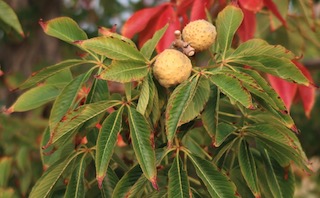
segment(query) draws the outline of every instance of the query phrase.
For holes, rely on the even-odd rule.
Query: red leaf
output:
[[[257,12],[261,10],[264,5],[263,2],[263,0],[239,0],[239,5],[240,3],[241,7],[245,8],[245,9],[253,12]]]
[[[159,13],[160,13],[168,6],[172,4],[170,3],[165,3],[156,7],[143,9],[138,11],[132,15],[124,25],[122,29],[122,35],[126,36],[124,37],[132,38],[136,33],[140,32],[145,29],[148,24],[148,23],[152,22],[153,17],[154,18],[158,18]]]
[[[157,28],[157,23],[159,18],[155,19],[153,19],[145,28],[145,29],[140,32],[139,34],[138,45],[140,49],[146,41],[151,38],[152,38],[153,34],[156,32]]]
[[[282,99],[284,102],[286,106],[288,111],[290,111],[290,108],[294,99],[295,95],[297,91],[298,86],[297,84],[286,81],[278,77],[277,77],[267,74],[267,77],[271,85]]]
[[[175,4],[177,4],[177,13],[178,15],[182,15],[186,14],[189,8],[191,8],[191,6],[194,0],[183,0],[179,1]]]
[[[244,16],[244,18],[238,30],[238,34],[241,40],[242,41],[244,42],[248,40],[253,38],[256,30],[256,18],[255,13],[249,10],[245,9],[240,6],[242,9]]]
[[[169,26],[161,40],[159,42],[156,48],[158,53],[159,53],[166,49],[170,47],[175,38],[174,31],[176,30],[180,30],[180,23],[179,19],[176,14],[173,8],[173,7],[170,6],[165,10],[159,18],[156,30],[160,29],[168,23],[169,23]]]
[[[210,0],[194,0],[190,17],[190,21],[192,21],[200,19],[206,19],[206,14],[205,10],[210,4]]]
[[[286,28],[287,26],[286,20],[282,17],[282,16],[279,11],[277,7],[272,0],[264,0],[264,3],[267,8],[268,6],[269,11],[270,9],[271,11],[282,23]]]
[[[298,88],[299,95],[302,101],[306,116],[308,117],[306,118],[310,118],[310,116],[311,110],[312,110],[315,103],[315,91],[316,91],[314,86],[310,85],[309,86],[299,85]],[[303,74],[307,77],[309,81],[313,84],[314,82],[310,73],[301,63],[295,60],[291,61],[300,69]]]

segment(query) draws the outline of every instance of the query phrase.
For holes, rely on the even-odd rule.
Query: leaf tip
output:
[[[157,178],[155,175],[154,177],[150,179],[150,181],[154,189],[157,189],[155,190],[159,191],[159,187],[157,182]]]
[[[102,186],[105,175],[99,176],[98,174],[96,178],[97,180],[99,189],[102,189]]]
[[[8,110],[6,107],[2,107],[1,112],[6,115],[9,115],[14,112],[14,109],[12,105],[10,108],[9,106]]]
[[[291,130],[297,134],[301,133],[300,132],[300,131],[295,124],[292,124],[290,127]]]
[[[46,31],[47,31],[47,22],[44,22],[42,18],[40,18],[39,22],[38,22],[43,30]]]

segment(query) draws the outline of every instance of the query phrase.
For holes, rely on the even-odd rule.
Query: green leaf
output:
[[[281,111],[287,110],[282,100],[275,91],[270,85],[258,72],[251,69],[239,68],[236,69],[238,70],[249,75],[250,75],[250,77],[254,79],[257,84],[265,91],[268,96],[263,96],[266,94],[258,94],[254,92],[251,92],[254,94],[263,99],[267,103],[274,107],[273,103],[277,106],[276,107],[275,109],[279,109]],[[271,99],[273,102],[270,101]]]
[[[31,198],[36,198],[43,197],[41,198],[49,197],[53,188],[59,179],[69,166],[75,159],[80,153],[77,153],[73,152],[69,157],[61,159],[49,167],[46,171],[36,183],[32,189],[29,196]]]
[[[223,93],[232,100],[238,101],[241,104],[246,107],[250,109],[254,107],[251,96],[247,89],[244,88],[240,80],[235,77],[234,75],[230,74],[222,74],[218,73],[216,74],[215,74],[210,77],[210,81],[217,86],[222,93]]]
[[[84,154],[81,158],[80,162],[77,165],[75,169],[72,173],[71,177],[67,186],[66,192],[64,196],[66,198],[72,197],[75,198],[85,197],[85,180],[84,175],[86,167],[86,154]]]
[[[211,91],[209,99],[204,110],[201,115],[201,120],[202,118],[203,125],[206,130],[210,135],[212,137],[214,137],[216,134],[218,124],[218,120],[219,104],[220,94],[219,90],[215,87]]]
[[[46,34],[51,36],[62,40],[69,43],[72,43],[79,40],[83,40],[87,39],[87,35],[86,34],[79,26],[74,20],[68,17],[59,17],[45,22],[41,21],[40,20],[40,24]]]
[[[307,22],[311,29],[313,29],[315,32],[316,25],[315,14],[313,8],[313,1],[307,0],[305,1],[296,1],[297,3],[297,8],[299,9],[303,16],[306,22]]]
[[[69,59],[71,60],[66,60],[51,66],[46,67],[37,72],[36,72],[22,84],[18,87],[21,89],[24,89],[29,88],[34,85],[62,71],[71,67],[78,66],[86,63],[85,61],[76,59]]]
[[[142,47],[140,51],[144,56],[146,59],[150,59],[155,48],[158,43],[166,31],[169,25],[170,24],[166,24],[166,25],[155,33],[152,38],[147,41]]]
[[[210,87],[209,80],[206,78],[200,77],[197,84],[194,92],[190,98],[190,100],[188,103],[188,105],[184,112],[182,117],[180,121],[180,125],[188,122],[192,120],[196,117],[200,115],[201,111],[203,110],[205,105],[209,99],[210,93]]]
[[[169,146],[170,145],[172,140],[173,140],[175,133],[178,127],[181,123],[180,122],[184,112],[191,100],[195,91],[197,80],[195,77],[191,82],[187,80],[181,84],[177,87],[175,89],[170,97],[167,105],[166,114],[166,130],[168,142]]]
[[[148,73],[149,69],[149,67],[146,63],[141,61],[127,60],[114,60],[111,65],[100,74],[98,78],[105,80],[120,82],[122,83],[135,81],[143,79]]]
[[[143,174],[137,181],[130,189],[126,195],[128,198],[132,198],[141,197],[141,193],[144,193],[146,184],[148,184],[148,180],[147,179]]]
[[[112,197],[126,197],[131,188],[138,180],[141,176],[142,175],[142,171],[139,165],[136,165],[127,172],[126,173],[119,181],[116,186],[113,192]]]
[[[255,40],[250,40],[242,44],[225,60],[229,63],[235,63],[244,65],[248,65],[256,69],[279,77],[284,79],[306,85],[307,87],[310,83],[309,81],[302,73],[291,61],[293,56],[291,52],[287,51],[281,46],[272,46],[265,42],[258,39],[253,39]]]
[[[217,41],[218,43],[223,57],[225,57],[227,51],[231,46],[232,41],[235,33],[239,27],[243,19],[243,14],[240,8],[237,7],[232,5],[228,5],[230,6],[225,7],[218,15],[216,23],[217,29]]]
[[[263,100],[259,98],[255,98],[258,103],[262,108],[262,110],[258,111],[257,114],[257,118],[256,118],[251,115],[252,116],[249,116],[250,119],[258,121],[259,117],[264,117],[265,115],[258,114],[260,113],[258,112],[264,111],[267,113],[271,113],[269,114],[268,114],[267,119],[273,118],[271,117],[273,116],[277,119],[277,123],[279,121],[285,125],[287,127],[293,131],[296,131],[297,133],[297,129],[293,120],[287,110],[281,111],[279,111],[273,108],[267,103]],[[265,111],[266,109],[268,111]]]
[[[229,136],[238,129],[234,126],[230,124],[224,122],[220,122],[222,123],[219,123],[217,129],[215,137],[214,145],[217,147],[219,147],[227,138]]]
[[[107,81],[95,78],[93,83],[90,89],[90,91],[87,97],[86,104],[91,103],[98,102],[100,101],[109,99],[110,95],[109,89],[108,86]]]
[[[68,111],[72,106],[77,98],[77,95],[85,81],[86,81],[91,73],[90,71],[89,73],[80,75],[72,81],[66,86],[64,88],[54,102],[53,106],[50,113],[49,122],[49,126],[52,131]]]
[[[115,111],[108,116],[104,121],[97,140],[96,147],[96,155],[95,159],[96,171],[96,177],[99,184],[101,186],[103,180],[106,175],[106,174],[110,159],[111,159],[115,145],[117,140],[117,136],[121,129],[122,121],[122,116],[123,108],[118,109],[120,110]]]
[[[103,27],[99,27],[99,33],[103,33],[99,35],[101,35],[101,36],[113,38],[120,40],[127,43],[128,44],[135,48],[137,48],[134,42],[130,39],[115,32],[112,32],[111,29],[110,29]]]
[[[205,157],[206,153],[206,151],[199,145],[201,144],[198,138],[191,135],[191,133],[198,133],[202,131],[196,130],[199,128],[194,128],[196,129],[189,130],[187,134],[183,136],[182,141],[181,141],[183,146],[184,146],[194,154],[200,157]]]
[[[275,172],[277,179],[279,183],[282,194],[286,196],[287,197],[294,197],[295,187],[296,185],[295,180],[295,176],[291,165],[287,167],[282,167],[278,164],[277,163],[273,163],[274,172]]]
[[[69,82],[73,80],[73,76],[69,68],[67,69],[65,69],[51,76],[44,81],[45,84],[55,85],[56,86],[60,88],[60,87],[62,88],[66,86]]]
[[[10,112],[21,112],[26,111],[37,108],[53,100],[57,97],[61,90],[59,90],[56,86],[50,85],[41,85],[39,86],[31,89],[23,93],[16,101],[8,110]]]
[[[248,134],[253,136],[264,142],[265,144],[270,146],[270,149],[274,149],[274,153],[278,153],[278,155],[282,156],[283,154],[284,158],[288,158],[296,163],[297,166],[304,169],[308,172],[308,164],[306,156],[300,148],[300,147],[301,146],[296,144],[294,138],[290,137],[290,135],[284,133],[283,130],[288,130],[285,128],[280,126],[269,124],[270,123],[265,124],[259,123],[260,124],[256,124],[246,127],[245,130]]]
[[[150,97],[151,99],[150,94],[151,94],[150,91],[151,87],[150,89],[149,81],[150,75],[148,75],[143,81],[141,87],[139,98],[136,110],[143,115],[145,114],[147,107],[149,103]]]
[[[138,112],[138,111],[131,107],[128,107],[128,113],[130,132],[130,136],[132,141],[134,152],[144,174],[148,180],[150,180],[153,185],[156,185],[156,179],[157,175],[155,157],[155,152],[152,146],[151,139],[150,140],[151,133],[151,129],[148,123],[143,115]]]
[[[0,188],[2,188],[7,187],[7,186],[11,172],[12,162],[13,161],[12,158],[8,157],[1,157],[0,160],[0,176],[1,174],[0,181]]]
[[[18,33],[23,37],[25,36],[18,18],[14,11],[5,1],[1,0],[0,3],[0,20],[1,20],[6,24],[11,27]]]
[[[295,58],[295,55],[284,47],[280,45],[269,45],[265,40],[259,39],[252,39],[240,44],[227,59],[227,60],[231,59],[232,61],[233,57],[244,57],[248,55],[258,55],[256,56],[264,55],[273,56],[273,57],[290,59],[290,60]]]
[[[203,182],[207,188],[212,198],[213,197],[227,197],[229,198],[236,197],[236,188],[234,184],[225,175],[218,171],[216,167],[210,162],[204,159],[188,154],[189,159],[191,160],[196,170],[197,174]]]
[[[67,135],[69,135],[69,132],[75,129],[90,119],[103,113],[109,108],[118,105],[122,103],[119,101],[106,100],[108,101],[103,101],[89,104],[81,106],[73,111],[72,111],[66,115],[66,119],[62,122],[52,131],[50,135],[51,137],[47,145],[54,144],[65,137]]]
[[[78,43],[80,46],[84,48],[92,51],[98,54],[103,55],[111,59],[118,60],[133,60],[143,62],[145,62],[145,59],[143,55],[135,48],[126,42],[123,42],[122,40],[112,37],[96,37],[94,38],[82,41]]]
[[[230,177],[231,179],[235,184],[237,188],[237,191],[240,195],[240,197],[251,198],[256,198],[252,193],[250,188],[248,187],[239,167],[234,167],[230,172]],[[261,179],[259,176],[259,180]]]
[[[20,196],[16,196],[18,195],[14,192],[17,191],[13,188],[9,187],[10,188],[0,188],[0,197],[3,198],[17,198]]]
[[[246,141],[242,141],[240,145],[239,143],[238,157],[239,165],[243,176],[246,182],[251,190],[255,196],[256,197],[261,197],[261,195],[260,191],[258,187],[258,182],[257,171],[255,161],[248,145]]]
[[[255,79],[248,74],[243,72],[239,72],[242,70],[248,70],[250,69],[246,69],[239,68],[240,71],[234,70],[225,67],[220,71],[223,73],[227,73],[236,77],[248,91],[255,95],[252,96],[260,97],[262,99],[276,110],[280,110],[280,108],[277,104],[277,103],[279,99],[275,96],[270,96],[267,92],[267,91],[262,88]],[[276,94],[274,90],[269,86],[271,85],[266,84],[265,88],[266,87],[268,91],[272,90],[271,92],[275,94]],[[283,103],[282,102],[281,110],[285,110],[286,109]],[[256,73],[261,77],[260,74]],[[274,101],[275,98],[277,101]],[[256,71],[251,70],[254,72]],[[280,101],[282,101],[281,98]]]
[[[267,150],[263,149],[265,150],[261,150],[261,153],[265,168],[265,173],[268,185],[272,193],[273,197],[281,198],[284,197],[281,191],[281,189],[278,181],[273,168],[271,160],[268,154]]]
[[[183,169],[182,162],[178,154],[178,152],[173,163],[168,173],[169,182],[168,189],[168,198],[182,198],[189,197],[190,185],[189,187],[188,177],[186,171]]]
[[[101,190],[101,194],[103,198],[108,198],[112,196],[113,190],[119,181],[119,179],[115,172],[109,166],[107,170],[106,176],[103,181]]]

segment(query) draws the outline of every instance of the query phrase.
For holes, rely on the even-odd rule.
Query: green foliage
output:
[[[16,14],[12,9],[5,1],[1,0],[0,1],[0,21],[2,21],[4,22],[6,26],[8,26],[12,28],[18,33],[22,36],[24,37],[24,33],[22,29],[21,25]],[[4,28],[1,29],[5,29],[5,26]]]
[[[87,53],[82,59],[70,59],[45,68],[36,73],[21,85],[20,89],[29,89],[9,108],[8,112],[25,111],[33,109],[54,100],[49,119],[49,123],[43,135],[41,152],[51,153],[51,158],[42,154],[43,165],[50,166],[32,188],[30,197],[49,197],[61,192],[65,197],[84,197],[95,190],[96,196],[107,197],[199,197],[236,197],[240,195],[244,197],[280,197],[293,196],[294,179],[290,171],[292,162],[304,171],[309,171],[307,159],[296,136],[293,132],[295,125],[278,96],[257,70],[305,85],[310,83],[291,61],[295,56],[281,46],[273,46],[260,39],[249,40],[236,47],[232,45],[234,35],[241,23],[243,16],[241,9],[231,5],[220,11],[216,22],[218,35],[216,43],[209,51],[208,65],[203,67],[194,65],[191,76],[185,81],[175,87],[168,89],[161,87],[153,77],[152,68],[155,58],[153,52],[157,44],[168,28],[168,25],[157,31],[151,39],[139,50],[132,41],[115,33],[88,39],[85,33],[72,19],[64,17],[41,23],[45,33],[71,44]],[[11,159],[0,159],[0,173],[8,172]],[[73,78],[70,68],[87,64],[87,69]],[[110,83],[119,82],[124,90],[111,91]],[[0,193],[6,185],[7,175],[0,182]],[[285,180],[282,174],[288,174]],[[243,67],[250,64],[251,68]],[[7,194],[11,189],[5,189]]]

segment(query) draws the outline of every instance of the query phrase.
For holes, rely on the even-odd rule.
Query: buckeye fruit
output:
[[[165,50],[159,54],[154,64],[153,71],[153,73],[155,77],[161,85],[167,88],[175,85],[179,84],[184,81],[187,80],[191,73],[192,67],[191,61],[190,60],[186,55],[179,51],[174,49],[167,49]]]
[[[185,26],[182,32],[182,36],[184,41],[190,44],[190,46],[194,48],[197,51],[202,51],[208,49],[215,41],[216,36],[217,34],[216,29],[214,25],[205,20],[201,19],[201,20],[192,21]]]

